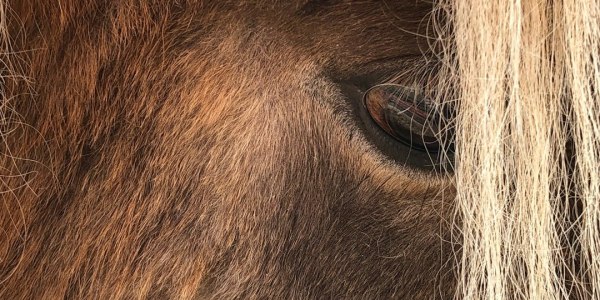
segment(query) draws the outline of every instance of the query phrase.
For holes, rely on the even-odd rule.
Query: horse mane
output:
[[[440,101],[456,109],[456,165],[454,178],[457,190],[457,239],[462,246],[458,267],[458,297],[468,299],[597,299],[600,295],[600,135],[600,2],[584,0],[551,1],[541,0],[509,1],[439,1],[438,10],[447,22],[439,24],[438,31],[443,37],[444,76],[448,79],[440,89],[448,91]]]

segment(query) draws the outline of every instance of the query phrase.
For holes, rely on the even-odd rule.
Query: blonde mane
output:
[[[560,1],[526,0],[478,1],[440,1],[439,10],[447,21],[439,28],[444,40],[444,75],[451,79],[441,87],[449,92],[440,101],[456,107],[456,161],[455,170],[458,241],[462,246],[458,261],[458,298],[471,299],[600,299],[600,206],[600,2],[593,0],[568,0]]]

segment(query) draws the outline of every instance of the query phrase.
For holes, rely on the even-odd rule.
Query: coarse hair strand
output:
[[[444,81],[441,89],[448,92],[440,97],[442,104],[457,96],[456,111],[456,151],[455,174],[458,243],[462,245],[458,260],[458,280],[457,297],[467,299],[564,299],[571,298],[598,299],[600,295],[600,231],[600,92],[600,2],[587,0],[562,0],[450,1],[442,0],[437,5],[445,20],[437,26],[444,42],[442,75],[452,80]]]

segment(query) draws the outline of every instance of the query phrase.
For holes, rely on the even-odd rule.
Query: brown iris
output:
[[[442,150],[440,140],[442,126],[440,125],[441,120],[430,103],[421,95],[417,94],[414,90],[404,86],[396,84],[380,84],[369,89],[364,95],[364,104],[373,120],[388,134],[400,142],[414,149],[431,153],[437,153]]]

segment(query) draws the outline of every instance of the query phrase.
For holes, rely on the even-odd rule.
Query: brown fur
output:
[[[443,179],[391,163],[367,142],[352,120],[351,111],[336,81],[379,70],[378,61],[390,61],[398,66],[421,59],[426,43],[413,33],[423,30],[432,5],[413,1],[166,1],[16,0],[8,2],[13,69],[24,77],[7,79],[5,103],[12,108],[3,125],[2,202],[0,213],[0,299],[200,298],[205,299],[258,298],[285,299],[336,298],[393,298],[412,299],[449,298],[453,293],[448,232],[452,193]]]

